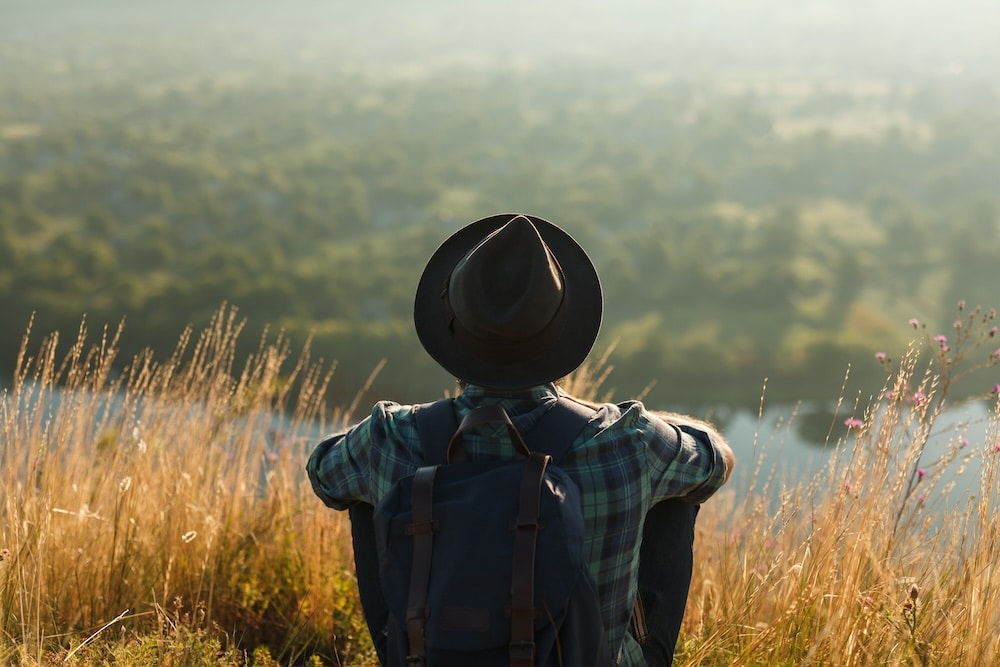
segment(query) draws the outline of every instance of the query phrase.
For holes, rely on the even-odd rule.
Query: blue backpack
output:
[[[416,407],[415,418],[425,452],[425,465],[414,474],[398,481],[373,512],[382,590],[389,610],[385,652],[387,666],[513,667],[611,665],[595,584],[581,554],[584,530],[579,488],[557,464],[594,411],[575,402],[561,398],[523,438],[501,407],[494,405],[473,409],[457,427],[450,398]],[[464,457],[463,432],[487,423],[504,424],[516,451],[507,460],[469,461]]]

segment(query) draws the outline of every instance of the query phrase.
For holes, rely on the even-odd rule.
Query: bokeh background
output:
[[[264,331],[284,331],[297,346],[312,336],[312,354],[337,363],[330,401],[349,402],[384,358],[368,396],[418,402],[439,396],[453,384],[422,352],[411,327],[412,293],[425,259],[446,236],[471,220],[505,210],[543,215],[575,235],[591,254],[604,280],[606,317],[595,355],[610,351],[606,389],[618,396],[643,394],[654,407],[755,411],[766,379],[770,402],[832,401],[845,392],[876,393],[885,375],[874,353],[900,354],[912,335],[911,317],[948,334],[959,299],[989,307],[1000,303],[1000,10],[994,2],[967,0],[776,0],[469,2],[462,0],[343,2],[5,0],[0,7],[0,377],[9,376],[30,321],[33,341],[56,330],[71,338],[84,316],[91,331],[124,322],[122,363],[146,348],[166,358],[186,325],[203,326],[224,302],[247,318],[246,351],[255,350]]]

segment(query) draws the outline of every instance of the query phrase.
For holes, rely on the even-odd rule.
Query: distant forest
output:
[[[419,348],[411,324],[413,291],[424,262],[446,235],[476,218],[505,210],[535,213],[565,227],[588,249],[602,276],[607,311],[595,355],[614,345],[606,388],[620,395],[646,391],[652,405],[757,405],[765,377],[771,400],[836,399],[849,365],[852,390],[876,392],[883,376],[874,352],[900,353],[913,333],[906,321],[915,316],[948,333],[956,302],[1000,306],[1000,88],[995,77],[941,75],[892,80],[859,73],[759,65],[692,74],[671,61],[554,57],[546,62],[452,57],[363,61],[332,47],[289,46],[266,33],[190,23],[143,32],[132,24],[35,15],[24,9],[23,21],[0,28],[0,373],[9,376],[30,319],[35,343],[53,330],[71,338],[84,315],[92,332],[125,319],[122,361],[148,347],[166,357],[186,325],[202,326],[224,302],[247,318],[246,350],[253,351],[265,326],[299,345],[312,335],[312,354],[337,363],[331,401],[348,402],[383,357],[387,362],[370,395],[409,401],[434,399],[451,384]]]

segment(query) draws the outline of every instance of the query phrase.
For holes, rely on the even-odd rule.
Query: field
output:
[[[308,347],[295,353],[280,336],[264,337],[254,355],[238,360],[233,350],[245,324],[232,309],[221,309],[206,330],[184,334],[169,362],[159,364],[142,355],[119,367],[115,330],[93,334],[83,325],[75,339],[26,337],[13,382],[0,403],[4,497],[0,525],[0,662],[18,665],[375,665],[356,595],[347,521],[314,498],[304,473],[305,458],[316,435],[365,412],[359,402],[330,410],[324,398],[334,368],[312,359]],[[924,449],[957,377],[997,363],[994,313],[971,308],[958,314],[955,332],[943,343],[916,323],[914,343],[895,360],[886,357],[887,393],[868,404],[847,405],[849,435],[832,448],[829,467],[812,479],[791,483],[774,476],[766,493],[738,497],[726,490],[703,507],[696,542],[696,569],[677,659],[677,665],[992,665],[1000,655],[1000,529],[997,525],[1000,422],[995,409],[984,442],[967,442],[961,430],[947,436],[954,446],[942,459],[929,460]],[[576,394],[599,397],[604,360],[581,368],[567,386]],[[959,475],[979,475],[979,493],[961,498],[950,489]],[[978,399],[1000,405],[988,387]]]

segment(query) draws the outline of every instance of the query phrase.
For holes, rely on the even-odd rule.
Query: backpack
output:
[[[457,427],[450,398],[416,407],[415,418],[425,453],[425,464],[412,475],[399,480],[373,510],[382,591],[389,610],[385,664],[392,666],[509,666],[513,667],[606,665],[611,663],[596,588],[583,557],[583,517],[579,489],[557,464],[594,411],[562,397],[528,433],[527,443],[500,406],[482,406],[471,411]],[[470,461],[464,457],[463,432],[489,422],[504,424],[516,451],[506,460]]]

